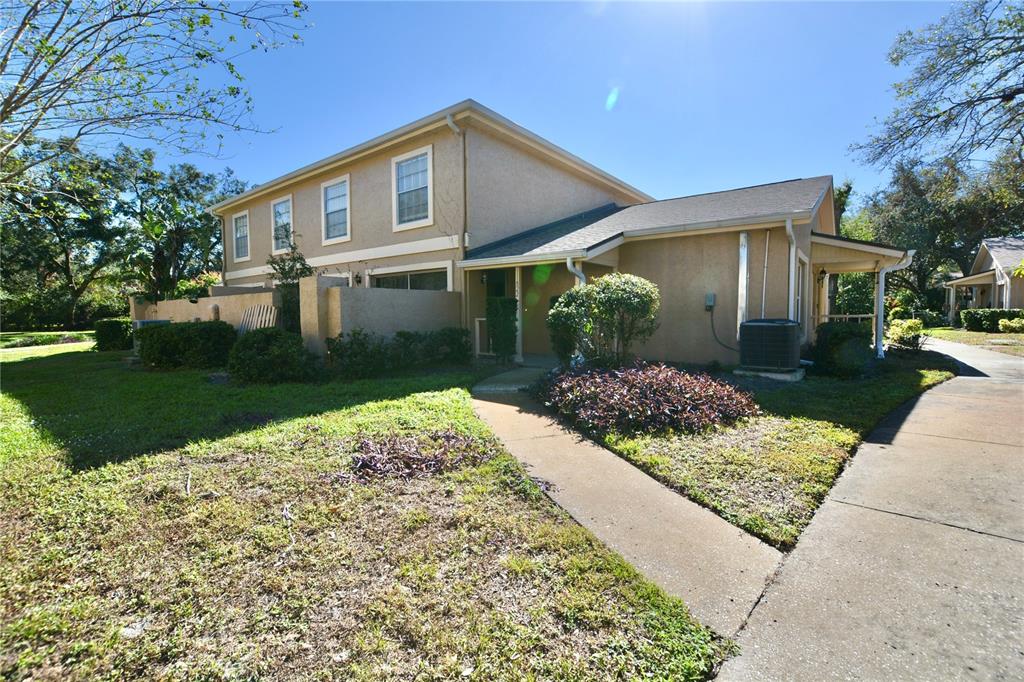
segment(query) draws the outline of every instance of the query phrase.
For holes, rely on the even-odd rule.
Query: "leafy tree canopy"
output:
[[[889,60],[895,67],[911,67],[910,77],[894,85],[898,104],[877,133],[864,143],[852,146],[869,162],[895,167],[904,158],[947,158],[958,164],[964,164],[977,154],[1007,147],[1013,150],[1019,162],[1024,162],[1024,6],[1018,2],[976,0],[958,6],[940,21],[921,30],[900,35],[890,51]]]

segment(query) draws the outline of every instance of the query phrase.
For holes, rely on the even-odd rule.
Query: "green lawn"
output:
[[[58,344],[88,341],[93,340],[94,332],[90,331],[75,331],[69,332],[63,331],[41,332],[0,332],[0,349]]]
[[[971,345],[979,346],[989,350],[1017,356],[1024,356],[1024,334],[1016,333],[1000,333],[978,332],[947,327],[943,328],[931,328],[924,330],[926,335],[945,340]]]
[[[127,366],[121,354],[62,350],[3,354],[0,448],[0,679],[548,679],[706,679],[732,646],[692,620],[681,601],[667,597],[552,504],[473,415],[467,388],[476,378],[471,371],[425,374],[373,381],[246,388],[209,382],[203,371],[149,372]],[[352,454],[360,438],[423,433],[450,428],[473,438],[483,462],[420,478],[352,480]]]
[[[817,509],[857,445],[883,416],[924,390],[953,376],[951,363],[942,356],[926,352],[917,354],[893,352],[874,376],[849,381],[813,375],[798,383],[782,384],[765,380],[748,384],[765,415],[744,421],[741,425],[704,434],[632,438],[608,437],[605,444],[655,477],[743,529],[781,549],[790,549]]]

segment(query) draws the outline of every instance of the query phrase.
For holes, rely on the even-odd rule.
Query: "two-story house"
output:
[[[908,264],[910,255],[901,249],[840,238],[836,232],[830,175],[659,201],[473,101],[466,100],[388,133],[284,175],[209,208],[224,222],[224,283],[234,293],[271,284],[267,257],[287,251],[293,242],[330,285],[347,285],[349,302],[340,306],[374,306],[372,297],[354,295],[356,289],[454,292],[458,304],[454,320],[473,331],[478,352],[486,352],[480,331],[487,296],[515,296],[519,306],[518,349],[520,357],[551,354],[544,322],[551,298],[589,277],[617,270],[644,276],[659,285],[663,301],[660,330],[639,350],[645,357],[671,361],[736,363],[739,323],[752,318],[783,317],[798,321],[808,341],[817,322],[828,318],[827,274],[868,270],[878,273],[878,296],[883,295],[885,271]],[[314,328],[345,331],[336,289],[319,316],[334,321]],[[380,306],[377,314],[400,316],[429,300],[409,292],[407,308]],[[389,321],[388,330],[403,328],[399,319]]]

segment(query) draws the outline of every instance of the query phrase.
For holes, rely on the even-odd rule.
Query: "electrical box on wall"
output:
[[[714,292],[708,292],[705,296],[705,310],[710,311],[714,309],[716,302],[716,296]]]

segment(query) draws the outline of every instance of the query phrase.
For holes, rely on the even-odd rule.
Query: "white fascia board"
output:
[[[906,254],[905,250],[884,247],[847,241],[839,237],[828,235],[821,235],[811,234],[811,244],[820,244],[880,255],[895,257],[901,257]]]

